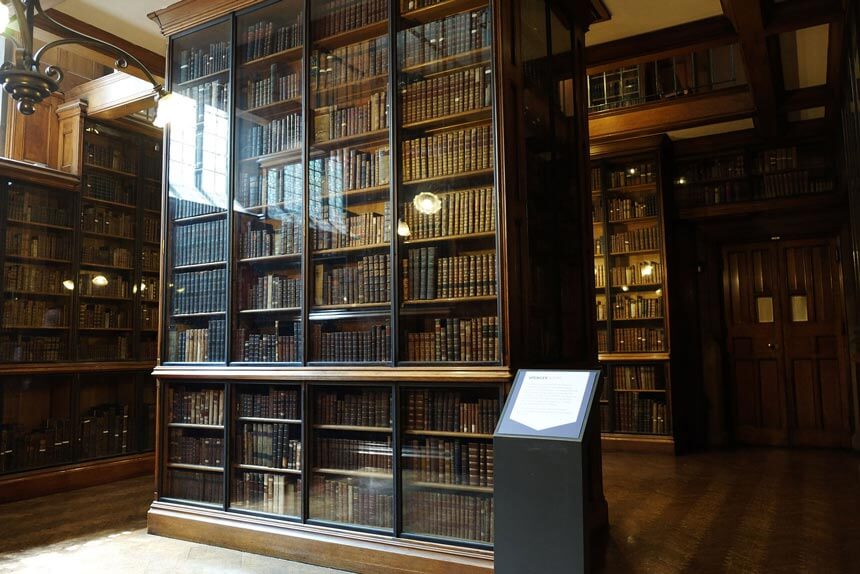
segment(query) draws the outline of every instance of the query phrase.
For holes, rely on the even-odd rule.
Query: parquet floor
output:
[[[860,573],[860,456],[852,453],[753,449],[678,457],[607,453],[604,458],[604,477],[611,522],[601,573]],[[150,478],[140,478],[100,487],[0,506],[0,574],[101,573],[241,573],[336,574],[336,571],[190,543],[146,535],[145,514],[152,491]]]

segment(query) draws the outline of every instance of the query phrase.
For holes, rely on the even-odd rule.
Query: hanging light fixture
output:
[[[122,49],[107,42],[74,30],[58,22],[43,10],[39,0],[4,0],[5,5],[0,5],[0,33],[12,42],[14,49],[14,61],[5,61],[0,68],[0,84],[16,103],[18,111],[26,116],[35,113],[36,105],[54,92],[58,91],[64,75],[59,67],[52,65],[43,65],[41,61],[46,52],[61,45],[74,44],[99,47],[105,49],[116,55],[115,68],[124,70],[130,63],[141,71],[152,85],[158,106],[157,117],[162,127],[173,114],[168,108],[172,105],[170,94],[154,77],[152,73],[134,56]],[[34,35],[35,19],[38,14],[63,31],[65,37],[47,43],[34,52]],[[13,16],[18,22],[18,37],[6,31]]]

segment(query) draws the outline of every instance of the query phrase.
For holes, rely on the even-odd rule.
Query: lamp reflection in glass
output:
[[[641,275],[644,277],[651,277],[653,273],[654,270],[653,263],[649,261],[644,264],[641,270]]]
[[[623,292],[627,292],[629,291],[629,287],[626,285],[625,285],[621,287],[621,289]]]
[[[417,211],[425,215],[433,215],[439,212],[442,206],[440,198],[435,194],[431,192],[422,192],[415,196],[413,200],[413,204]]]
[[[103,287],[108,285],[109,284],[109,280],[103,275],[98,275],[94,277],[93,276],[92,283],[95,285],[99,287]]]
[[[411,235],[411,231],[409,227],[408,223],[400,219],[398,222],[397,232],[398,236],[403,237],[408,237]]]
[[[156,116],[153,120],[153,126],[159,128],[163,128],[170,123],[175,121],[182,116],[183,112],[184,106],[180,96],[174,93],[166,92],[157,96],[157,105]]]
[[[71,280],[63,280],[62,285],[65,289],[69,291],[73,291],[75,288],[75,282]]]

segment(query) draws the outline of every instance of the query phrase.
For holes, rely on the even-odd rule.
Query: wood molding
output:
[[[592,24],[611,20],[611,12],[603,0],[591,0]]]
[[[845,8],[842,0],[792,0],[788,2],[784,2],[772,5],[765,29],[767,35],[774,35],[827,23],[841,23],[845,15]]]
[[[821,85],[785,91],[783,95],[781,107],[783,111],[795,111],[815,107],[824,106],[828,106],[832,103],[833,91],[829,85]]]
[[[213,367],[157,366],[152,373],[161,379],[202,380],[220,380],[303,381],[307,380],[320,381],[379,382],[387,384],[393,382],[475,382],[490,383],[509,382],[513,380],[513,374],[510,369],[502,367],[437,368],[385,367],[327,367],[323,368],[305,367],[286,368],[268,367]]]
[[[658,149],[668,141],[668,137],[663,134],[654,135],[621,140],[598,142],[590,145],[589,155],[591,159],[600,159],[611,156],[621,154],[630,155],[647,152],[653,152]]]
[[[36,110],[34,114],[26,116],[16,111],[14,107],[15,103],[11,98],[7,98],[8,114],[8,123],[6,135],[6,156],[12,159],[39,164],[51,169],[58,169],[57,143],[59,136],[59,124],[56,113],[57,109],[62,103],[62,97],[57,94],[53,94],[36,105]]]
[[[82,172],[83,142],[84,124],[87,112],[87,103],[80,100],[72,100],[58,108],[57,113],[59,120],[58,157],[59,164],[58,168],[62,171],[80,176]]]
[[[738,41],[738,36],[729,19],[724,16],[713,17],[613,41],[587,47],[586,54],[588,73],[592,74],[604,72],[620,67],[649,60],[655,60],[722,45],[730,44]]]
[[[170,36],[208,22],[233,12],[259,3],[264,0],[182,0],[162,9],[151,13],[147,16],[158,24],[163,35]]]
[[[589,115],[589,129],[592,143],[598,143],[603,140],[621,139],[655,134],[707,124],[747,118],[753,115],[755,108],[749,89],[745,85],[696,95],[665,100],[625,109],[594,113]]]
[[[6,177],[38,185],[42,185],[76,192],[80,184],[79,178],[60,171],[5,158],[0,158],[0,171]],[[26,367],[28,372],[32,371],[33,365],[20,365]]]
[[[164,78],[166,61],[164,56],[139,46],[111,33],[79,20],[55,9],[47,10],[48,15],[60,24],[121,48],[135,57],[157,78]],[[37,15],[36,20],[36,25],[43,30],[62,37],[66,36],[66,32],[44,17]],[[95,51],[115,58],[116,54],[97,45],[87,46]],[[133,73],[131,69],[133,66],[129,65],[129,73]]]
[[[149,533],[344,570],[361,574],[414,574],[418,572],[426,574],[493,574],[493,551],[480,550],[311,525],[233,513],[184,506],[156,501],[152,505],[148,514],[148,529]]]
[[[131,372],[138,371],[151,371],[154,367],[153,362],[129,362],[125,363],[97,362],[71,362],[67,363],[13,364],[0,364],[0,375],[54,374],[77,373],[83,372],[92,373]]]
[[[0,479],[0,503],[22,500],[104,484],[152,473],[154,468],[154,457],[152,453],[146,453],[111,460],[77,464],[64,467],[19,474]]]
[[[150,83],[146,81],[122,72],[117,72],[89,81],[74,88],[66,94],[68,99],[76,99],[86,101],[88,106],[87,114],[91,119],[111,120],[123,117],[151,107],[155,104],[155,94]]]

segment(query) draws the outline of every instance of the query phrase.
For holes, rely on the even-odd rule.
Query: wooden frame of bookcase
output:
[[[429,537],[425,540],[398,538],[354,528],[321,526],[158,499],[162,486],[165,417],[163,397],[166,384],[269,382],[304,382],[313,385],[329,382],[408,384],[445,388],[488,384],[507,389],[518,367],[589,368],[596,366],[596,350],[591,332],[593,313],[593,289],[588,273],[575,274],[590,267],[591,241],[573,242],[567,233],[590,229],[590,196],[587,184],[587,116],[585,112],[584,31],[600,10],[599,1],[551,2],[563,12],[571,35],[571,57],[552,70],[569,66],[583,73],[571,75],[575,109],[569,117],[570,140],[564,144],[574,159],[567,164],[571,177],[551,190],[559,204],[555,210],[566,217],[558,228],[532,217],[527,206],[525,122],[522,116],[521,97],[528,81],[519,58],[520,45],[511,36],[521,33],[520,0],[488,0],[493,16],[493,55],[495,74],[496,191],[498,216],[498,290],[500,294],[501,359],[498,366],[415,365],[403,366],[315,366],[297,367],[238,364],[234,366],[159,363],[155,370],[159,392],[158,426],[160,435],[156,456],[157,494],[149,514],[149,530],[153,533],[372,574],[419,572],[492,572],[493,551]],[[237,11],[266,4],[268,0],[219,1],[183,0],[151,15],[167,36],[176,37],[222,21]],[[549,286],[554,298],[548,301],[532,285],[533,265],[554,263],[565,268],[567,283]],[[565,246],[566,259],[536,259],[526,247],[530,232]],[[550,357],[536,342],[544,332],[542,318],[562,317],[558,343],[563,352]],[[608,523],[601,478],[592,494],[596,510],[592,523],[599,529]],[[474,0],[445,0],[426,9],[428,14],[464,11],[477,4]],[[398,17],[398,0],[390,0],[390,18]],[[599,457],[600,442],[595,437],[589,447]],[[397,70],[392,49],[389,75]],[[393,180],[397,181],[398,162],[392,162]],[[162,241],[167,241],[167,225],[162,225]],[[226,449],[230,449],[230,433],[225,430]],[[601,474],[601,465],[593,465],[592,472]],[[393,290],[400,286],[392,279]],[[164,353],[164,340],[158,348]]]

